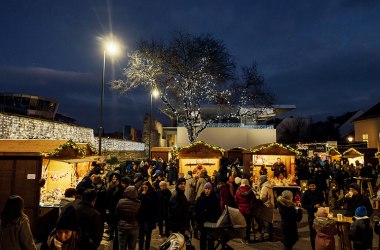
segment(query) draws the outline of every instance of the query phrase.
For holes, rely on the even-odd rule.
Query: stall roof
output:
[[[34,139],[28,140],[12,140],[2,139],[0,142],[0,155],[4,155],[4,156],[8,155],[29,156],[42,156],[49,157],[53,153],[57,153],[65,147],[65,146],[70,147],[77,147],[81,150],[85,152],[85,155],[91,155],[95,152],[85,143],[75,143],[70,140],[69,141],[63,140],[32,140]]]
[[[342,155],[344,155],[341,157],[346,158],[353,158],[357,157],[364,156],[364,154],[359,152],[359,151],[354,148],[350,148],[348,149],[345,151],[344,151]]]
[[[337,156],[338,155],[339,156],[343,155],[335,148],[330,148],[328,151],[328,155],[333,156]]]
[[[259,145],[248,150],[252,153],[258,155],[299,155],[301,154],[299,151],[288,146],[285,146],[281,144],[275,142],[273,143]]]
[[[206,143],[202,141],[198,141],[191,144],[189,145],[178,149],[178,154],[180,158],[193,155],[195,156],[201,154],[205,156],[223,156],[224,152],[224,149]]]

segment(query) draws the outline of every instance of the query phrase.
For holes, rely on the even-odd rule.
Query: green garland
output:
[[[267,145],[261,146],[260,148],[250,149],[251,152],[254,153],[261,150],[272,147],[273,146],[277,146],[288,150],[296,154],[297,155],[301,155],[301,151],[300,153],[299,151],[294,149],[289,146],[285,146],[276,142],[272,142],[274,143],[271,143]]]
[[[225,150],[223,148],[216,146],[214,146],[210,144],[208,144],[202,141],[197,141],[192,144],[186,145],[188,146],[180,147],[178,148],[178,152],[184,149],[188,149],[199,144],[201,144],[205,146],[210,149],[217,150],[221,151],[223,153]]]
[[[85,149],[80,147],[74,142],[71,139],[66,142],[67,143],[62,144],[52,152],[47,153],[43,152],[40,153],[41,156],[46,157],[53,157],[59,155],[60,152],[64,149],[70,147],[79,154],[83,156],[81,157],[85,157],[86,153],[86,151]]]

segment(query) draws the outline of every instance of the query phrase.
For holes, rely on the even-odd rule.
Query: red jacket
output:
[[[250,215],[252,214],[253,204],[256,198],[250,186],[240,186],[237,190],[236,194],[235,195],[235,201],[240,212],[244,215]]]

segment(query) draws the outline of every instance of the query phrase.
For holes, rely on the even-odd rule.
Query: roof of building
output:
[[[355,120],[355,121],[368,119],[380,117],[380,102],[378,102],[378,103],[366,111],[366,112],[356,119]]]

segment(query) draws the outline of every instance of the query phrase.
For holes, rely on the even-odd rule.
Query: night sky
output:
[[[264,76],[267,85],[277,96],[276,104],[294,105],[298,108],[288,115],[311,117],[315,120],[323,120],[329,115],[339,115],[349,111],[364,110],[380,101],[380,1],[372,0],[301,1],[255,0],[240,1],[222,0],[163,0],[159,1],[129,0],[106,1],[76,0],[57,1],[47,0],[20,0],[16,1],[2,1],[0,8],[1,37],[0,42],[0,92],[15,92],[43,96],[55,99],[60,102],[59,112],[76,119],[78,124],[96,129],[99,121],[100,90],[103,57],[100,39],[112,33],[124,43],[124,54],[112,61],[107,57],[106,68],[106,82],[120,78],[122,69],[126,64],[126,53],[134,48],[140,39],[168,40],[176,30],[196,34],[209,33],[215,38],[223,41],[239,67],[257,62],[259,70]],[[145,113],[149,112],[150,102],[149,94],[141,90],[122,95],[107,88],[104,101],[104,132],[121,131],[125,124],[141,129]]]

